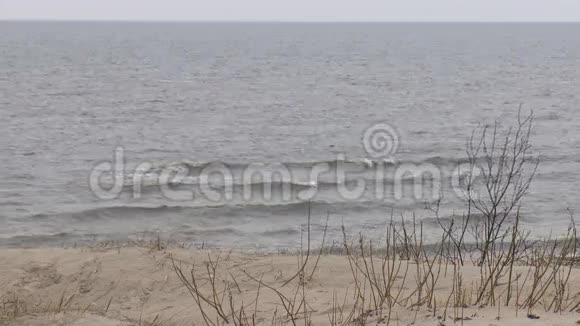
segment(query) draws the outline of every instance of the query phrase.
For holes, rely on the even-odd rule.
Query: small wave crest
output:
[[[96,221],[103,220],[147,219],[151,218],[158,219],[169,217],[201,219],[219,217],[250,217],[254,218],[265,217],[272,218],[279,217],[286,218],[290,215],[305,216],[308,212],[309,208],[325,214],[329,212],[355,212],[362,213],[366,211],[383,211],[388,212],[392,207],[390,203],[367,201],[345,202],[337,202],[321,200],[315,201],[296,201],[281,203],[249,203],[193,206],[181,205],[136,206],[126,205],[112,206],[91,208],[77,211],[50,214],[46,213],[32,215],[30,218],[35,220],[52,219],[63,221],[70,220],[82,222],[92,220]]]

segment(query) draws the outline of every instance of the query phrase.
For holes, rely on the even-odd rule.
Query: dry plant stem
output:
[[[327,215],[324,228],[322,241],[318,255],[313,268],[308,278],[308,281],[312,280],[312,279],[317,268],[320,260],[321,255],[322,255],[326,238],[328,227],[328,223],[330,215],[329,211],[328,213],[327,211]]]
[[[309,202],[308,207],[308,211],[307,238],[308,236],[307,245],[307,256],[299,270],[296,274],[286,281],[284,282],[282,286],[286,286],[288,284],[302,273],[303,273],[306,266],[310,257],[310,240],[311,210],[311,202]],[[301,251],[302,253],[302,249],[301,247]]]

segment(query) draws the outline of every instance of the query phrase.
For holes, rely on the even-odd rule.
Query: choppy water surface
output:
[[[525,224],[544,234],[565,229],[569,218],[566,208],[577,208],[580,195],[580,37],[580,24],[180,24],[77,23],[0,23],[0,243],[7,245],[57,244],[94,239],[123,239],[160,232],[164,237],[229,246],[274,248],[295,245],[300,238],[300,225],[306,222],[308,204],[295,195],[312,187],[306,176],[313,166],[325,162],[335,169],[339,155],[360,172],[368,189],[394,183],[388,176],[377,179],[369,167],[361,140],[365,128],[382,121],[396,127],[401,144],[395,156],[396,162],[430,162],[447,172],[465,158],[465,141],[477,123],[490,124],[497,118],[502,126],[514,121],[519,104],[535,111],[534,151],[543,157],[522,214]],[[152,169],[185,168],[190,182],[170,186],[170,190],[198,188],[197,171],[212,162],[223,162],[238,177],[249,163],[283,163],[297,179],[289,184],[273,183],[271,199],[243,197],[243,180],[233,182],[233,199],[212,201],[192,190],[195,200],[168,198],[155,183],[143,186],[142,195],[136,199],[127,185],[116,199],[102,200],[89,190],[89,172],[101,162],[112,160],[117,147],[123,147],[127,170],[143,162],[151,163]],[[395,216],[414,213],[435,231],[433,217],[420,200],[378,198],[369,191],[353,200],[336,193],[336,179],[319,179],[311,206],[313,227],[318,233],[329,211],[331,236],[337,236],[342,222],[352,231],[377,236],[394,211]],[[460,214],[464,207],[454,194],[445,194],[443,215]],[[285,186],[290,186],[290,200],[279,197]],[[261,184],[251,184],[259,194]]]

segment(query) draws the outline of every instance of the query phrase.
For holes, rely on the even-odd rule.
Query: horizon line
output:
[[[63,23],[117,23],[207,23],[323,23],[393,23],[397,24],[404,23],[462,23],[489,24],[500,23],[527,24],[532,23],[563,24],[580,23],[580,20],[502,20],[292,20],[269,20],[257,19],[251,20],[247,19],[237,20],[215,20],[211,19],[205,20],[176,20],[154,19],[54,19],[50,18],[36,19],[8,19],[0,18],[0,22],[30,22]]]

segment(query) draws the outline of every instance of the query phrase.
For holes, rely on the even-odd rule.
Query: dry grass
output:
[[[391,223],[387,231],[387,241],[383,247],[375,248],[372,242],[359,235],[353,239],[343,228],[343,249],[341,257],[347,261],[351,276],[350,289],[340,294],[333,288],[327,323],[331,325],[365,325],[371,323],[397,324],[397,313],[408,311],[417,315],[421,310],[444,322],[465,320],[464,309],[476,307],[497,307],[497,319],[502,319],[502,310],[514,309],[531,318],[536,311],[559,313],[577,311],[580,305],[580,293],[570,282],[571,271],[578,266],[576,229],[573,222],[563,240],[555,241],[548,239],[529,243],[515,236],[513,244],[494,245],[494,250],[489,252],[488,263],[483,265],[475,258],[471,267],[460,264],[460,255],[470,256],[471,252],[458,252],[448,237],[444,236],[436,246],[424,247],[421,232],[421,223],[409,230],[404,223],[399,225]],[[285,279],[263,274],[255,275],[244,269],[232,270],[230,266],[222,266],[223,259],[218,255],[214,257],[209,256],[203,264],[185,268],[181,262],[171,257],[173,269],[189,292],[206,325],[312,325],[311,315],[309,282],[317,282],[315,275],[323,251],[318,248],[316,260],[311,256],[310,249],[301,250],[297,257],[296,271]],[[259,295],[267,291],[273,293],[278,300],[275,310],[268,312],[258,308],[273,304]],[[469,284],[465,283],[464,270],[479,269],[480,276]]]

